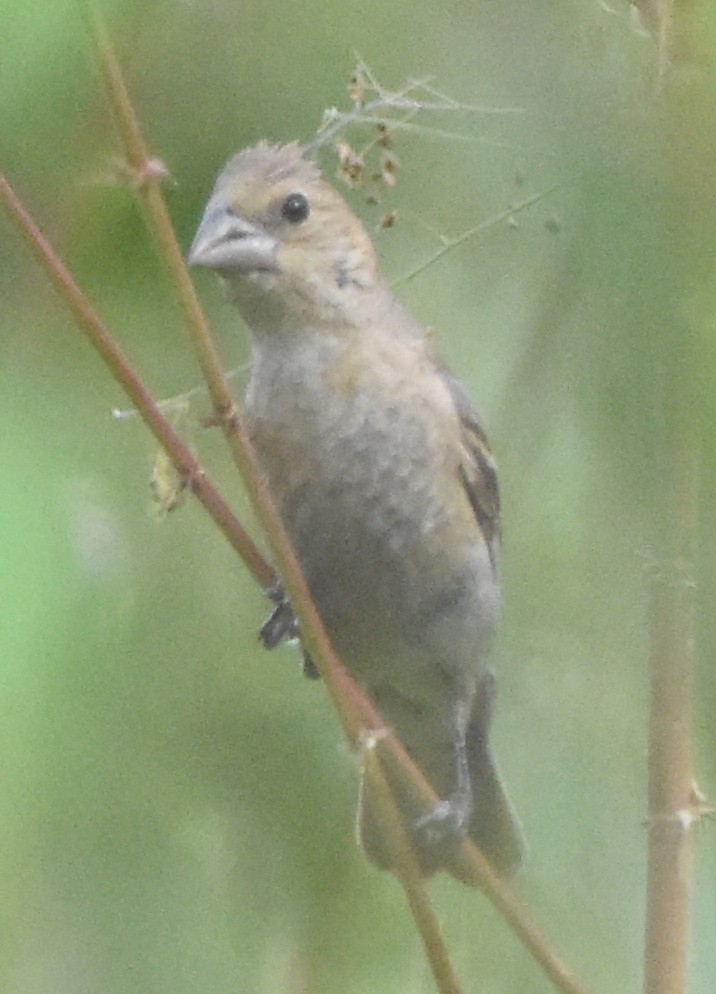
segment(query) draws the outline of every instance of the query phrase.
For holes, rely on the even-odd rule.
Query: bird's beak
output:
[[[278,272],[277,251],[277,241],[259,227],[242,218],[223,205],[210,204],[197,231],[187,259],[189,265],[205,267],[225,273],[235,272],[246,273],[257,271]]]

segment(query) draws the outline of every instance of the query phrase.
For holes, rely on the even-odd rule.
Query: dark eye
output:
[[[292,223],[297,224],[306,220],[310,213],[310,206],[306,197],[301,193],[291,193],[285,199],[281,207],[281,213],[284,218]]]

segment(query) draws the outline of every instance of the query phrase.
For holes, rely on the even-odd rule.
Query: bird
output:
[[[497,687],[489,659],[500,606],[500,506],[496,463],[465,387],[437,355],[433,336],[398,300],[381,274],[374,245],[364,226],[303,145],[261,142],[234,155],[219,174],[188,254],[188,264],[217,272],[250,332],[251,364],[245,399],[246,427],[331,643],[442,800],[433,810],[421,810],[405,782],[389,781],[424,876],[442,869],[471,884],[457,855],[461,838],[468,834],[500,875],[509,876],[520,867],[525,849],[522,828],[498,772],[489,738]],[[396,870],[397,857],[383,833],[373,787],[363,776],[358,807],[358,837],[369,859],[384,870]],[[279,594],[276,610],[262,630],[268,647],[298,633],[288,605]]]

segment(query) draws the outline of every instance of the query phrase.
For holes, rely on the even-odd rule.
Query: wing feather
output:
[[[500,502],[497,469],[488,441],[464,387],[449,371],[443,368],[441,374],[452,398],[461,424],[463,455],[459,470],[462,483],[478,524],[489,550],[493,567],[497,566],[500,542]]]

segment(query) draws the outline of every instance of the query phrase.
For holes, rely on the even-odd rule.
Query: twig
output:
[[[667,528],[674,530],[677,557],[668,575],[656,576],[651,603],[648,837],[648,872],[644,983],[645,994],[685,994],[687,981],[689,914],[693,856],[693,830],[701,812],[695,797],[692,746],[692,702],[694,686],[694,641],[695,637],[693,565],[698,515],[698,462],[691,425],[685,423],[675,438],[673,468],[676,486]]]
[[[690,731],[691,719],[692,661],[688,642],[685,594],[663,580],[658,580],[652,596],[651,612],[649,769],[648,862],[647,913],[644,971],[644,994],[685,994],[686,984],[689,897],[691,884],[693,829]]]
[[[664,553],[651,596],[648,827],[648,866],[644,979],[644,994],[685,994],[687,988],[690,902],[693,879],[694,828],[707,809],[695,786],[693,747],[693,700],[696,662],[695,567],[699,529],[699,429],[692,390],[698,380],[692,343],[676,320],[672,333],[678,341],[678,352],[665,360],[666,386],[663,406],[668,420],[665,440],[668,471],[662,485],[661,515],[657,524],[656,545]],[[695,23],[705,5],[685,0],[635,0],[656,43],[656,89],[669,111],[670,126],[665,134],[664,157],[678,178],[692,174],[701,135],[696,140],[690,108],[700,105],[711,110],[711,97],[703,71],[707,58]],[[681,230],[674,230],[676,259],[685,241],[692,245],[694,226],[693,207],[701,214],[704,199],[687,197],[682,205]]]
[[[458,857],[460,861],[460,877],[478,887],[487,897],[558,990],[566,994],[590,994],[589,990],[559,956],[548,936],[510,885],[496,873],[489,862],[470,838],[465,838],[461,843]],[[403,783],[408,783],[416,790],[416,799],[429,811],[439,800],[421,770],[417,769],[394,736],[390,734],[376,737],[375,751],[379,754],[384,767],[391,777],[400,776]],[[372,709],[370,702],[366,702],[367,709]]]
[[[209,391],[217,423],[224,431],[234,460],[241,471],[251,474],[246,465],[249,460],[235,401],[228,386],[219,355],[184,260],[162,192],[161,181],[167,174],[166,168],[156,168],[157,158],[151,155],[146,145],[117,59],[111,43],[93,4],[87,0],[86,5],[100,64],[125,153],[127,166],[149,230],[168,269],[183,310],[193,349]]]
[[[362,750],[363,774],[371,784],[371,795],[376,803],[375,809],[380,819],[381,828],[389,849],[396,855],[395,872],[404,890],[438,989],[443,994],[461,994],[461,986],[452,966],[444,937],[434,914],[416,856],[377,753],[374,738],[371,742],[367,742]]]
[[[441,237],[442,246],[427,259],[412,269],[393,280],[391,284],[393,286],[412,280],[449,252],[460,246],[480,233],[514,217],[518,213],[540,201],[559,188],[559,183],[526,198],[472,227],[454,238]]]
[[[381,84],[365,62],[361,58],[353,75],[352,99],[353,107],[350,111],[340,111],[335,106],[326,111],[315,139],[306,145],[309,151],[315,151],[330,143],[340,134],[352,126],[370,124],[401,130],[414,130],[424,134],[464,141],[475,140],[468,136],[414,124],[408,119],[416,112],[453,112],[461,111],[474,114],[497,115],[525,113],[522,108],[498,108],[463,103],[441,93],[431,86],[429,80],[409,80],[405,87],[398,91],[390,91]],[[407,118],[399,119],[387,116],[396,111],[409,112]],[[426,94],[430,99],[425,99],[421,94]],[[369,94],[373,98],[365,100]]]
[[[125,391],[158,442],[167,452],[176,471],[200,501],[254,577],[265,588],[275,583],[275,573],[156,403],[146,387],[134,371],[87,298],[78,287],[69,271],[20,201],[4,175],[0,174],[0,195],[11,217],[37,257],[61,297],[69,307],[78,326],[82,329],[117,381]]]

